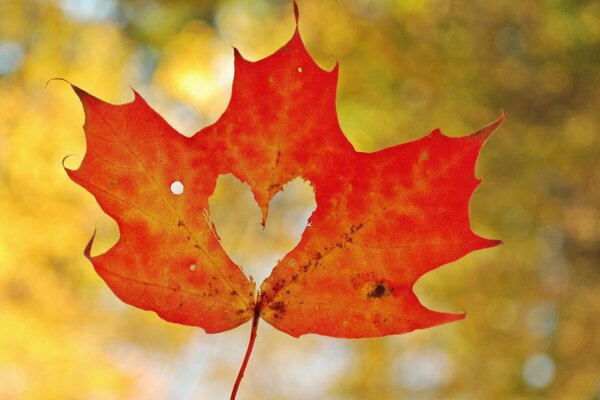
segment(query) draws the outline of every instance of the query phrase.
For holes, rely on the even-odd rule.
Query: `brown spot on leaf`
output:
[[[269,303],[269,308],[274,311],[274,313],[273,317],[277,319],[280,319],[285,315],[286,311],[286,306],[284,302],[278,301],[280,302],[274,302],[270,304]]]
[[[280,302],[274,302],[270,304],[269,303],[269,308],[277,312],[285,313],[285,308],[286,310],[285,304],[286,303],[282,302],[278,301]]]
[[[391,295],[388,289],[383,282],[377,282],[367,293],[367,297],[370,298],[380,298]]]

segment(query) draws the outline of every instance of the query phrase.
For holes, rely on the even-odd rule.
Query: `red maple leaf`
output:
[[[461,319],[465,315],[433,312],[422,306],[411,288],[424,273],[453,261],[475,250],[493,246],[499,241],[485,239],[471,232],[468,210],[470,198],[480,181],[474,177],[474,166],[483,143],[501,123],[503,118],[468,136],[450,139],[437,130],[418,140],[370,153],[357,152],[340,129],[336,113],[337,66],[331,71],[321,70],[307,52],[297,29],[289,42],[271,56],[256,62],[247,61],[235,50],[235,73],[231,101],[219,120],[188,139],[171,128],[137,93],[130,104],[110,105],[73,86],[84,106],[87,152],[78,170],[67,170],[69,177],[92,193],[104,211],[118,222],[120,241],[102,255],[90,256],[92,239],[84,251],[101,277],[122,301],[154,312],[167,321],[200,327],[209,333],[224,332],[252,319],[253,327],[248,351],[231,397],[236,393],[255,339],[259,318],[295,337],[309,333],[348,338],[374,337],[403,333]],[[310,182],[315,192],[317,207],[298,245],[279,262],[258,290],[223,250],[210,219],[208,201],[219,175],[231,173],[249,185],[266,221],[270,199],[289,181],[299,176]]]

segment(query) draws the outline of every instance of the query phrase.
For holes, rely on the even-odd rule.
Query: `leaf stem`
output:
[[[252,325],[250,337],[246,353],[241,366],[237,377],[233,387],[231,395],[230,400],[235,400],[239,387],[249,360],[251,354],[254,346],[255,341],[257,337],[257,331],[258,325],[260,318],[260,308],[256,306],[252,322]]]

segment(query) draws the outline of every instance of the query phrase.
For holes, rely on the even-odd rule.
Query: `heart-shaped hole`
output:
[[[233,261],[243,269],[247,276],[251,276],[259,285],[269,276],[275,264],[297,245],[307,225],[308,219],[316,207],[314,192],[309,183],[300,178],[296,178],[285,185],[282,191],[276,194],[270,203],[268,217],[264,230],[261,224],[261,212],[248,185],[241,182],[231,174],[219,176],[214,193],[209,199],[210,215],[221,241],[221,245]]]

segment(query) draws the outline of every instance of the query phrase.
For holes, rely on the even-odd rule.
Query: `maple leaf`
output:
[[[171,128],[136,92],[131,104],[111,105],[73,86],[84,107],[87,151],[78,170],[67,170],[70,177],[94,195],[102,209],[117,222],[121,239],[103,255],[91,256],[92,239],[84,251],[99,275],[122,301],[154,312],[167,321],[200,327],[210,334],[225,331],[253,319],[251,338],[232,396],[233,400],[252,349],[260,317],[282,331],[296,337],[309,333],[348,338],[375,337],[421,329],[463,318],[464,314],[439,313],[423,307],[412,290],[414,283],[425,273],[478,249],[494,246],[500,242],[483,238],[471,231],[468,211],[471,195],[480,182],[473,173],[482,144],[501,123],[503,118],[466,137],[449,138],[437,130],[418,140],[370,153],[357,152],[340,129],[336,112],[337,64],[331,72],[321,69],[306,51],[298,31],[296,7],[296,30],[290,41],[271,56],[255,62],[248,61],[235,49],[235,73],[230,103],[219,120],[188,139]],[[298,245],[276,265],[257,292],[254,284],[224,252],[210,218],[208,203],[219,175],[231,173],[250,186],[266,223],[270,199],[289,181],[299,176],[311,183],[318,204]]]

